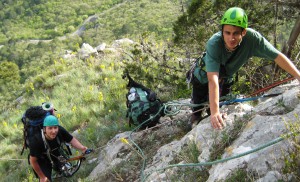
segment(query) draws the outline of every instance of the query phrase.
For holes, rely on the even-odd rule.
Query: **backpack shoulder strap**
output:
[[[63,140],[60,132],[58,132],[56,139],[59,146],[60,148],[61,146],[61,144],[65,142]]]
[[[26,117],[24,113],[21,119],[22,124],[23,122],[23,146],[21,151],[21,155],[23,155],[25,149],[27,148],[26,144],[27,130],[27,126],[28,128],[26,121]]]
[[[51,151],[50,147],[47,141],[46,140],[43,130],[44,129],[41,129],[41,133],[43,141],[46,151],[47,156],[49,159],[51,163],[52,167],[54,167],[55,166],[53,160],[51,159],[51,155],[50,151]]]

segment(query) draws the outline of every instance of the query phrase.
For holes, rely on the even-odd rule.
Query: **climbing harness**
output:
[[[57,142],[59,146],[58,148],[60,156],[56,156],[51,153],[51,149],[45,137],[44,132],[45,131],[41,130],[41,133],[43,141],[45,146],[46,152],[46,154],[51,163],[52,167],[53,170],[54,168],[54,173],[52,177],[53,179],[57,178],[66,177],[70,177],[74,175],[79,169],[81,165],[82,160],[85,160],[85,156],[86,154],[90,154],[93,150],[92,149],[88,149],[81,155],[71,158],[72,154],[70,147],[70,144],[63,142],[60,141],[59,136],[56,137]],[[57,164],[60,166],[56,166],[56,165],[52,159],[52,157],[56,159],[59,163]]]
[[[186,82],[188,85],[188,89],[190,88],[190,84],[192,83],[196,76],[196,80],[197,78],[198,80],[197,75],[194,74],[195,70],[195,69],[199,69],[199,71],[203,71],[206,72],[205,64],[203,60],[203,58],[206,54],[206,52],[203,52],[202,55],[195,60],[188,71],[187,70],[186,77]]]

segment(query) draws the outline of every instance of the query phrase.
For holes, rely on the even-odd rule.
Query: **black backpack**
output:
[[[129,81],[127,85],[128,91],[126,95],[127,115],[125,116],[129,118],[129,126],[133,125],[137,126],[141,124],[142,124],[140,128],[140,129],[144,129],[148,127],[152,127],[159,123],[159,120],[162,115],[163,117],[162,107],[163,103],[157,98],[156,93],[142,85],[136,82],[130,77],[128,73],[127,73],[123,75],[123,80],[127,77]]]
[[[43,128],[43,122],[45,117],[51,114],[51,112],[44,110],[42,106],[31,106],[26,110],[21,119],[22,122],[24,127],[23,128],[23,147],[21,152],[21,156],[23,154],[24,150],[25,149],[29,148],[29,145],[30,141],[34,141],[34,138],[37,137],[42,137],[41,133]]]
[[[70,177],[78,171],[80,166],[83,159],[71,161],[66,161],[72,156],[72,152],[69,144],[68,144],[63,140],[61,135],[58,132],[58,136],[56,139],[59,145],[59,150],[60,156],[57,157],[58,161],[53,161],[51,158],[51,152],[50,147],[46,141],[44,134],[42,134],[44,118],[49,115],[54,115],[53,111],[55,110],[51,103],[43,103],[42,106],[33,106],[27,109],[23,115],[21,120],[24,125],[23,134],[24,143],[23,144],[23,148],[21,154],[22,155],[25,149],[29,148],[30,142],[35,142],[38,138],[42,138],[45,146],[47,156],[51,163],[54,171],[53,179],[63,177]],[[30,163],[28,154],[28,163]],[[38,177],[35,171],[34,172],[37,178]]]

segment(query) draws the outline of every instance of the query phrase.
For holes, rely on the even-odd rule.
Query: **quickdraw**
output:
[[[86,159],[86,155],[92,153],[93,151],[93,149],[88,149],[82,154],[78,156],[72,157],[70,159],[69,151],[65,150],[67,149],[65,147],[61,153],[61,156],[56,157],[59,161],[61,163],[61,167],[59,169],[53,170],[54,172],[52,176],[52,179],[54,179],[66,177],[70,177],[74,175],[79,169],[81,165],[82,161],[83,161]]]

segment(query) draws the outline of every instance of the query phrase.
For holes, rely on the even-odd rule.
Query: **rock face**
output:
[[[80,58],[85,59],[83,58],[88,58],[90,55],[97,54],[97,50],[88,44],[87,43],[83,43],[80,50],[78,52]]]
[[[177,114],[172,115],[168,115],[160,119],[161,124],[159,126],[142,131],[121,133],[113,138],[100,153],[98,159],[98,164],[89,176],[89,180],[94,181],[186,181],[224,181],[230,178],[234,181],[238,181],[242,179],[248,179],[252,181],[277,181],[281,180],[286,181],[293,180],[293,174],[283,174],[284,162],[286,158],[294,148],[292,143],[293,139],[283,139],[282,135],[291,132],[287,128],[292,124],[299,123],[298,114],[300,113],[299,94],[299,86],[297,81],[271,89],[267,94],[276,93],[282,93],[275,97],[260,99],[255,106],[251,106],[247,103],[224,106],[221,109],[226,111],[228,115],[226,128],[222,130],[214,130],[211,126],[209,118],[204,119],[195,127],[190,131],[187,130],[186,124],[190,116],[191,111],[188,106],[189,100],[177,101],[187,106],[181,108]],[[123,141],[127,138],[128,144]],[[194,170],[194,174],[190,172]]]

